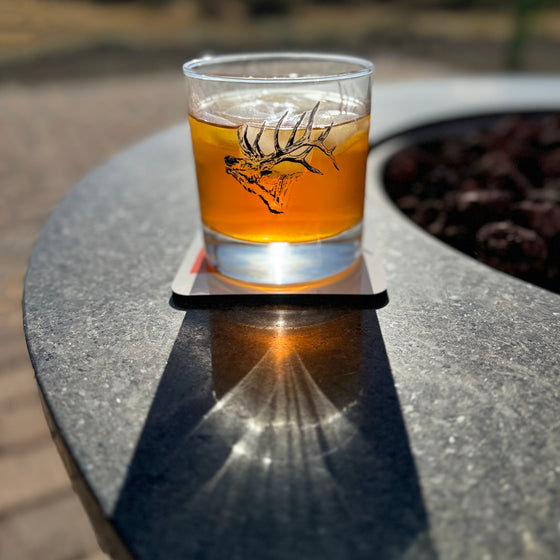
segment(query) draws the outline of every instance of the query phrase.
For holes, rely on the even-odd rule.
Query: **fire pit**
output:
[[[24,321],[30,354],[55,439],[103,544],[113,558],[138,560],[231,557],[255,560],[370,558],[459,558],[558,559],[560,550],[558,466],[560,462],[558,325],[560,296],[497,271],[462,254],[416,227],[389,199],[381,184],[386,163],[404,148],[447,136],[453,124],[422,129],[416,134],[395,134],[433,121],[506,109],[548,109],[560,100],[560,79],[518,79],[493,77],[377,87],[371,140],[378,143],[368,161],[365,229],[383,260],[390,302],[380,310],[306,305],[297,309],[234,306],[181,310],[170,302],[171,282],[198,227],[194,159],[188,155],[188,126],[179,126],[135,145],[85,178],[51,216],[34,248],[25,282]],[[475,121],[457,121],[460,139]],[[407,189],[398,198],[414,194],[421,205],[421,194]]]

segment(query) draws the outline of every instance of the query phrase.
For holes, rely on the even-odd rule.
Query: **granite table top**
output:
[[[369,158],[366,227],[373,229],[386,271],[389,303],[380,309],[263,306],[180,310],[170,302],[170,284],[198,225],[195,179],[187,125],[179,125],[130,148],[86,177],[53,213],[34,248],[25,282],[24,321],[29,350],[52,431],[77,489],[107,551],[116,558],[155,559],[280,559],[413,558],[472,559],[558,558],[560,554],[560,372],[559,344],[560,296],[492,270],[431,238],[400,214],[382,192],[379,174],[391,142],[380,143]],[[424,122],[484,112],[559,107],[560,78],[488,76],[378,86],[374,92],[372,143]]]

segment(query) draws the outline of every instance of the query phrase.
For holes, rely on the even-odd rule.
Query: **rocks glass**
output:
[[[187,80],[189,120],[195,161],[206,256],[210,265],[225,276],[245,282],[280,286],[306,284],[335,275],[351,267],[360,257],[373,64],[366,60],[347,56],[286,53],[233,55],[194,60],[185,64],[183,70]]]

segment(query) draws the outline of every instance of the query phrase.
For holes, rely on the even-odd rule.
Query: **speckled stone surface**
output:
[[[392,144],[383,142],[369,159],[367,226],[374,229],[386,268],[389,304],[378,310],[252,307],[183,311],[170,305],[170,284],[198,223],[194,177],[187,127],[182,125],[136,145],[85,178],[53,213],[33,251],[24,290],[24,319],[30,353],[42,394],[84,501],[90,504],[99,532],[114,556],[141,559],[289,559],[328,558],[554,559],[560,557],[560,372],[559,345],[560,297],[487,268],[436,241],[405,219],[380,190],[380,167]],[[429,120],[508,108],[527,109],[558,106],[560,79],[488,77],[377,87],[374,97],[373,141]]]

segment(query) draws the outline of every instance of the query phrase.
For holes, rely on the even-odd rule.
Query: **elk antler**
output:
[[[274,130],[274,151],[269,154],[264,154],[260,146],[260,140],[265,129],[265,121],[261,126],[252,145],[247,136],[248,127],[244,123],[237,131],[240,148],[244,156],[265,169],[269,169],[282,162],[291,162],[299,164],[314,173],[322,174],[322,172],[309,164],[305,159],[315,147],[330,158],[335,168],[339,169],[333,155],[334,147],[330,149],[325,146],[324,142],[333,127],[332,122],[315,140],[311,140],[315,115],[319,107],[319,101],[309,113],[307,124],[302,135],[296,141],[296,136],[300,126],[304,120],[307,112],[303,112],[294,126],[287,141],[283,147],[280,144],[279,136],[282,124],[288,114],[288,110],[281,116]]]

